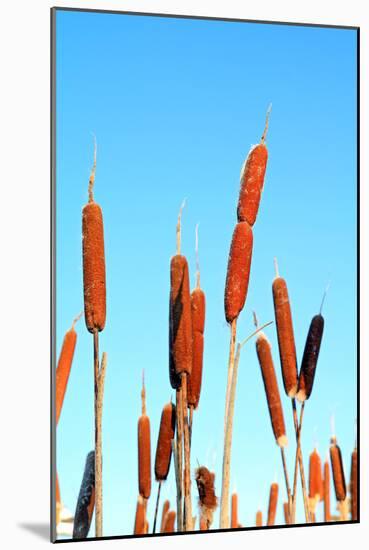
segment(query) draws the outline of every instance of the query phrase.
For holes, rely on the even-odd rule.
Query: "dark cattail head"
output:
[[[76,507],[73,529],[73,539],[83,539],[87,538],[91,523],[95,502],[95,452],[93,450],[87,455],[84,472]]]
[[[342,456],[340,448],[337,444],[336,436],[332,436],[331,440],[330,453],[332,471],[335,490],[336,496],[337,501],[344,501],[346,498],[346,485],[343,465]]]

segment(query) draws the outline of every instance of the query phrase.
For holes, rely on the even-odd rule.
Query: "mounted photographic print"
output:
[[[52,10],[52,397],[52,539],[56,541],[228,531],[323,524],[330,526],[359,521],[358,432],[358,28],[202,18],[56,8]]]

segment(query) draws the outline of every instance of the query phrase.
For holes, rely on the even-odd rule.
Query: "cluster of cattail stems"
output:
[[[292,491],[290,485],[285,454],[287,438],[281,399],[269,340],[262,330],[273,322],[271,321],[259,327],[254,313],[256,331],[242,342],[237,343],[237,322],[247,298],[253,248],[253,228],[258,214],[269,153],[265,144],[270,112],[269,108],[261,142],[251,149],[242,168],[236,223],[231,241],[224,297],[225,318],[230,327],[230,339],[224,419],[224,445],[220,507],[220,528],[239,528],[237,493],[230,498],[231,451],[237,380],[241,351],[246,342],[256,335],[256,350],[264,385],[274,438],[281,452],[287,499],[283,506],[286,525],[295,523],[298,470],[300,474],[306,522],[315,522],[317,502],[324,501],[324,521],[331,521],[329,484],[330,480],[329,464],[325,461],[323,470],[316,448],[311,455],[309,466],[309,494],[307,488],[301,446],[301,436],[305,404],[312,392],[324,326],[324,319],[321,313],[326,291],[319,313],[311,320],[299,373],[291,309],[286,280],[280,277],[276,259],[275,264],[276,274],[272,288],[280,362],[285,393],[291,401],[296,441],[296,451]],[[166,404],[162,411],[155,460],[155,477],[158,487],[152,533],[156,532],[162,483],[167,479],[173,454],[177,493],[176,511],[170,509],[168,500],[163,505],[160,532],[172,532],[177,525],[177,531],[194,531],[191,495],[191,447],[194,411],[198,407],[201,389],[204,345],[205,295],[201,288],[198,255],[198,226],[196,226],[196,285],[191,293],[188,262],[181,252],[181,219],[184,202],[179,211],[177,226],[177,250],[170,263],[169,336],[169,381],[175,392],[176,402]],[[102,497],[102,419],[104,384],[107,358],[104,352],[99,358],[99,334],[106,325],[106,282],[103,220],[101,207],[95,202],[93,192],[96,167],[96,144],[95,140],[94,161],[89,181],[88,200],[82,212],[84,310],[86,326],[93,338],[95,449],[88,454],[77,505],[73,538],[86,538],[95,508],[96,538],[103,535]],[[146,411],[146,390],[143,378],[141,397],[141,415],[138,422],[138,494],[134,527],[134,534],[148,534],[147,506],[151,491],[151,456],[150,421]],[[199,495],[199,524],[201,530],[209,530],[218,501],[215,495],[215,475],[204,466],[199,466],[194,474]],[[59,421],[77,339],[75,328],[78,316],[65,336],[56,373],[56,420]],[[332,473],[341,519],[347,519],[349,511],[341,452],[333,436],[330,451]],[[352,519],[357,519],[357,452],[355,447],[351,460],[350,507]],[[275,523],[279,486],[274,482],[270,489],[267,526]],[[59,486],[57,479],[57,512],[60,516],[61,504]],[[262,525],[262,512],[258,510],[255,525]],[[300,419],[298,415],[296,401],[301,402]]]

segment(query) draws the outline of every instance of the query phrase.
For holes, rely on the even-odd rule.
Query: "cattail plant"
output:
[[[196,287],[191,294],[192,342],[192,370],[190,375],[188,376],[187,401],[190,413],[189,423],[190,443],[192,435],[193,411],[198,407],[200,396],[202,380],[203,362],[204,340],[205,314],[205,294],[200,285],[200,273],[198,255],[198,224],[196,227]]]
[[[89,199],[82,211],[82,240],[84,303],[85,320],[88,331],[93,334],[94,363],[94,402],[95,424],[95,476],[96,498],[96,516],[95,523],[96,537],[102,536],[103,519],[102,514],[102,413],[104,384],[106,365],[106,356],[100,367],[99,356],[99,339],[98,334],[105,328],[106,314],[106,287],[105,264],[104,235],[102,209],[94,200],[93,189],[95,180],[96,162],[96,141],[95,139],[94,161],[89,181],[88,192]]]
[[[82,313],[74,319],[71,327],[65,334],[56,370],[56,424],[58,424],[62,408],[68,382],[73,360],[77,338],[77,334],[74,327],[76,323],[80,318]]]
[[[319,313],[313,317],[309,329],[305,345],[298,381],[298,389],[296,397],[302,404],[300,414],[300,419],[297,431],[297,443],[294,474],[294,488],[296,485],[298,463],[302,458],[300,445],[304,410],[306,401],[311,396],[323,333],[324,327],[324,319],[321,313],[326,295],[328,290],[328,285],[323,295]],[[304,499],[306,521],[310,523],[310,512],[306,506],[305,492]],[[297,418],[294,416],[295,428],[296,429]],[[301,477],[303,482],[302,472],[304,471],[300,468]],[[295,510],[296,500],[294,497],[294,508]]]
[[[289,513],[289,507],[288,502],[284,502],[283,505],[283,510],[284,514],[285,524],[288,525],[291,523]]]
[[[161,486],[162,482],[166,480],[169,472],[172,453],[172,448],[171,443],[174,438],[176,418],[176,407],[170,401],[163,409],[161,417],[155,460],[155,477],[158,482],[159,481],[153,528],[153,533],[155,533],[157,516],[160,497]]]
[[[315,516],[316,507],[319,502],[324,499],[324,493],[322,473],[322,469],[321,460],[318,452],[316,447],[310,455],[309,460],[309,504],[310,512],[311,516]]]
[[[277,483],[272,483],[270,488],[269,503],[268,507],[267,526],[271,526],[275,524],[276,513],[278,501],[278,497],[279,487]]]
[[[297,392],[298,380],[297,359],[291,310],[286,280],[279,276],[277,260],[275,259],[276,276],[273,282],[272,287],[276,325],[280,358],[284,388],[288,397],[294,398]]]
[[[265,142],[267,131],[270,111],[269,107],[267,114],[265,127],[260,144],[252,148],[242,168],[240,178],[240,189],[237,213],[238,222],[235,227],[232,238],[228,261],[224,298],[225,316],[226,320],[230,325],[231,332],[228,365],[224,424],[225,440],[227,427],[232,380],[234,371],[237,327],[237,319],[245,304],[248,288],[251,265],[253,242],[253,234],[252,227],[255,222],[258,211],[261,194],[263,188],[267,159],[267,150]],[[226,484],[223,473],[220,521],[220,528],[229,528],[229,490],[225,489]],[[223,464],[227,460],[223,458]]]
[[[255,524],[257,527],[262,527],[263,523],[262,516],[262,511],[258,510],[256,513],[256,517]]]
[[[298,422],[296,404],[295,398],[298,386],[298,377],[297,360],[292,316],[288,290],[286,282],[279,274],[277,259],[275,257],[275,269],[276,275],[272,285],[272,290],[278,341],[280,359],[284,388],[287,396],[291,398],[294,424],[297,444],[298,442]],[[305,515],[308,519],[308,504],[306,486],[302,455],[300,446],[298,444],[297,451],[305,510]],[[290,516],[291,523],[295,523],[295,517],[297,489],[297,474],[294,478],[292,497],[292,510]]]
[[[84,472],[79,494],[74,518],[73,533],[73,539],[83,539],[87,538],[90,527],[95,504],[95,452],[91,451],[87,456]]]
[[[141,495],[139,495],[137,501],[135,518],[134,529],[134,535],[140,535],[145,534],[146,530],[146,508],[145,501]]]
[[[330,473],[329,464],[328,460],[325,460],[324,467],[323,487],[324,497],[324,521],[328,523],[331,519],[330,508]]]
[[[356,445],[351,456],[351,461],[350,484],[351,508],[351,519],[356,522],[358,518],[357,513],[357,450]]]
[[[200,515],[202,519],[206,524],[206,529],[209,530],[213,520],[213,515],[218,503],[215,493],[215,489],[214,485],[215,479],[215,474],[211,472],[204,466],[201,466],[195,470],[195,477],[199,495],[199,501]]]
[[[238,517],[238,497],[237,493],[233,493],[231,499],[231,528],[238,528],[239,524]]]
[[[170,508],[170,504],[169,500],[165,500],[163,504],[161,520],[160,532],[162,533],[164,528],[164,523],[166,519],[166,517],[165,517],[168,512]]]
[[[284,449],[288,442],[285,425],[282,405],[271,350],[271,346],[264,332],[259,331],[256,340],[256,349],[263,380],[271,422],[274,435],[277,444],[280,448],[289,506],[289,515],[291,515],[292,509],[292,503],[290,487]],[[254,312],[254,319],[255,325],[257,328],[257,319]]]
[[[191,374],[192,366],[192,333],[191,302],[188,264],[185,256],[181,255],[181,218],[184,202],[183,202],[178,216],[177,227],[177,254],[172,257],[170,267],[170,356],[177,376],[181,377],[181,386],[176,390],[177,432],[177,450],[178,468],[180,483],[177,487],[177,520],[179,532],[183,529],[182,502],[182,455],[184,446],[184,477],[183,482],[185,521],[185,530],[192,530],[192,518],[190,490],[191,486],[190,471],[190,451],[189,428],[187,412],[187,376]]]
[[[336,497],[338,503],[338,507],[340,512],[340,520],[347,520],[348,518],[347,501],[346,497],[347,495],[345,478],[343,465],[342,456],[340,448],[337,443],[337,440],[335,434],[331,438],[330,452],[331,464],[334,485]]]
[[[141,402],[141,415],[138,421],[138,483],[139,493],[144,500],[145,498],[145,507],[151,493],[151,453],[150,430],[150,420],[146,412],[146,393],[144,379],[144,373],[142,379]]]

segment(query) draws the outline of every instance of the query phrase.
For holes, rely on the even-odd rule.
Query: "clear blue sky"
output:
[[[103,423],[104,535],[132,534],[137,494],[137,422],[140,412],[141,371],[145,368],[148,412],[150,416],[153,464],[161,409],[173,394],[168,377],[168,305],[170,257],[175,253],[175,224],[181,201],[188,199],[183,215],[183,252],[189,260],[192,287],[195,283],[195,224],[200,223],[201,282],[207,298],[203,387],[199,408],[194,417],[192,468],[196,459],[216,472],[216,492],[220,497],[224,406],[229,338],[229,328],[224,319],[223,296],[230,240],[235,222],[241,166],[252,144],[260,140],[269,103],[273,104],[268,136],[269,161],[259,214],[254,229],[254,249],[248,298],[238,323],[240,340],[253,331],[252,310],[256,310],[261,323],[274,319],[271,285],[274,276],[273,257],[278,256],[280,272],[288,281],[299,362],[312,316],[317,313],[326,283],[332,281],[323,311],[326,324],[313,393],[306,406],[303,445],[306,471],[315,442],[323,459],[329,446],[330,416],[334,413],[338,440],[341,444],[347,476],[354,439],[356,404],[356,31],[305,27],[57,11],[57,54],[57,353],[73,318],[83,309],[81,245],[81,209],[87,201],[87,188],[93,153],[92,131],[96,134],[98,145],[95,198],[104,211],[107,284],[107,322],[99,344],[108,354]],[[231,487],[238,490],[240,523],[254,526],[256,509],[261,507],[265,517],[270,482],[279,480],[281,497],[276,521],[281,523],[285,496],[279,451],[273,437],[254,342],[250,342],[242,353],[234,424]],[[62,500],[74,512],[87,453],[93,448],[93,370],[92,339],[82,319],[77,325],[78,339],[75,357],[57,435],[57,461]],[[290,443],[287,456],[291,478],[295,451],[291,404],[283,392],[275,328],[265,329],[272,343]],[[173,468],[161,494],[175,505]],[[148,512],[151,528],[157,487],[154,480]],[[298,520],[304,519],[299,495]],[[197,492],[193,483],[193,505],[196,510]],[[217,513],[213,527],[219,526]]]

